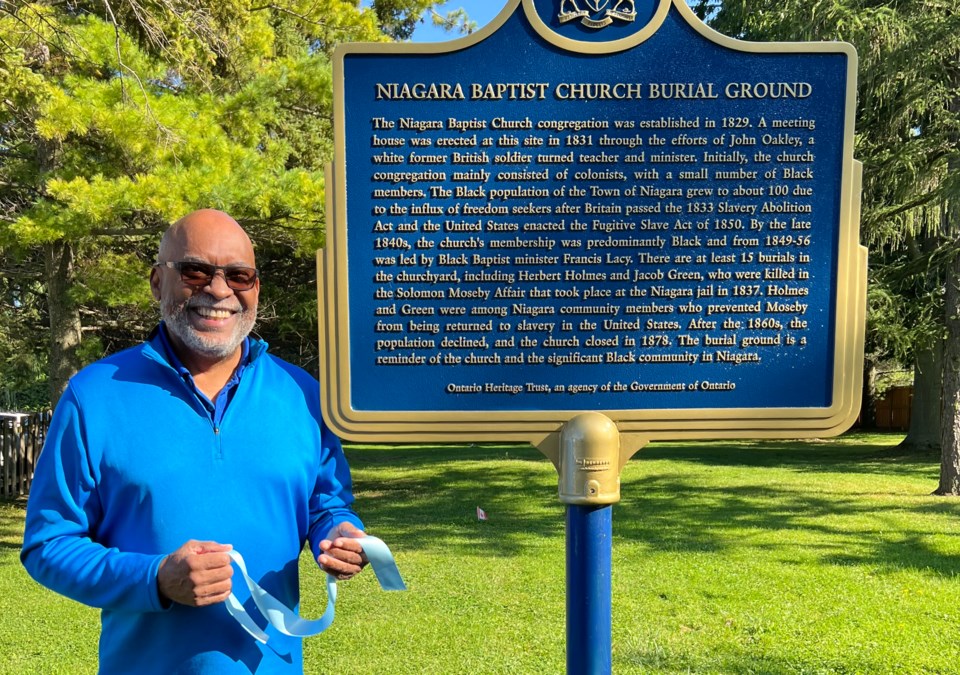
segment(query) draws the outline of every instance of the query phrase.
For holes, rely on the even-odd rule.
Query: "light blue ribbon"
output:
[[[242,556],[234,549],[227,553],[240,570],[256,606],[270,625],[286,635],[303,638],[319,634],[328,628],[334,620],[337,591],[336,579],[328,573],[326,582],[328,601],[325,612],[320,618],[313,620],[304,619],[265,590],[249,576]],[[407,590],[390,550],[381,539],[369,535],[355,539],[360,543],[383,590]],[[258,641],[266,643],[269,637],[253,620],[232,592],[226,602],[227,611]]]

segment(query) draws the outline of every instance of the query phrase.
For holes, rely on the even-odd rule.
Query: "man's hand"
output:
[[[366,536],[364,532],[358,529],[349,522],[342,522],[331,529],[328,533],[326,538],[320,542],[321,553],[317,560],[321,568],[339,580],[347,580],[358,574],[368,562],[360,544],[357,539]]]
[[[230,557],[225,553],[231,550],[233,546],[207,541],[203,542],[191,540],[162,560],[158,573],[158,588],[161,598],[181,604],[198,607],[224,602],[231,594],[233,570]]]

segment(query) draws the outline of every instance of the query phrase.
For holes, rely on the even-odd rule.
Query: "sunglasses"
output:
[[[222,271],[227,286],[233,290],[242,291],[250,290],[254,286],[258,276],[258,269],[237,265],[220,266],[207,263],[192,261],[157,262],[155,267],[165,267],[177,270],[181,277],[182,282],[189,286],[203,288],[210,284],[218,271]]]

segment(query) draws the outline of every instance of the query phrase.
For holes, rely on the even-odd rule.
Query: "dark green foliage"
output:
[[[369,10],[341,0],[289,0],[267,4],[235,0],[168,2],[145,0],[28,3],[21,1],[0,3],[0,339],[0,391],[20,390],[43,382],[50,371],[54,399],[75,366],[140,341],[157,321],[146,280],[160,234],[171,222],[197,207],[223,208],[252,231],[266,276],[262,332],[284,356],[309,366],[316,356],[315,251],[323,243],[325,230],[325,165],[332,157],[332,91],[329,53],[342,40],[373,41],[400,36],[436,3],[431,0],[382,0]],[[60,286],[50,283],[54,258],[62,276]]]

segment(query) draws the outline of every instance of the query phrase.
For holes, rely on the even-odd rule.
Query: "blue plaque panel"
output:
[[[483,412],[543,429],[573,411],[596,410],[643,429],[645,419],[711,419],[728,428],[756,428],[753,418],[781,418],[846,419],[856,391],[855,363],[861,310],[863,252],[856,245],[856,164],[852,158],[852,109],[855,57],[849,45],[745,45],[717,35],[698,22],[684,3],[517,0],[480,35],[440,46],[350,46],[337,54],[337,156],[333,176],[335,221],[322,267],[326,282],[325,338],[328,408],[345,433],[369,420],[378,430],[437,420],[440,431],[488,426]]]

